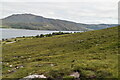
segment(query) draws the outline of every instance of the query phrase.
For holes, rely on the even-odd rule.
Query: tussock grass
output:
[[[61,35],[51,36],[53,37],[37,38],[26,39],[10,44],[4,44],[3,47],[3,78],[22,78],[31,74],[43,74],[47,76],[52,78],[61,77],[70,78],[69,74],[76,70],[80,72],[81,78],[94,78],[92,77],[99,78],[117,78],[118,76],[118,44],[119,46],[118,39],[118,27],[112,27],[114,28],[110,28],[101,30],[84,32],[85,33],[78,33]],[[18,66],[22,66],[20,65],[24,66],[23,68],[13,69]],[[9,66],[12,65],[12,67]]]

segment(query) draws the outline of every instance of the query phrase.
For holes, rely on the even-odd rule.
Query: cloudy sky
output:
[[[61,1],[55,0],[1,0],[0,3],[0,12],[3,12],[0,14],[0,18],[3,18],[13,14],[18,14],[29,13],[37,15],[42,16],[49,18],[59,19],[72,21],[80,23],[97,24],[106,23],[113,24],[118,23],[118,1],[120,0],[59,0]]]

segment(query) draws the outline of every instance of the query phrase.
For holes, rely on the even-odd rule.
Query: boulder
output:
[[[42,75],[29,75],[29,76],[22,78],[24,79],[18,79],[21,80],[31,80],[35,78],[48,78],[46,76]]]

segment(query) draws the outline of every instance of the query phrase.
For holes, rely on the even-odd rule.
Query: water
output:
[[[0,28],[0,39],[4,39],[13,38],[27,36],[34,36],[42,34],[49,34],[55,32],[59,32],[59,31],[55,31],[43,30],[33,30],[19,29],[12,29]],[[62,32],[68,32],[70,33],[73,32],[71,33],[76,32],[83,32],[81,31],[61,31]]]

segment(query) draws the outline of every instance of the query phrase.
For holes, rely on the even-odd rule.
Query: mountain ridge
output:
[[[108,24],[103,25],[101,24],[96,25],[98,24],[88,24],[78,23],[70,21],[57,19],[47,18],[44,17],[31,14],[13,14],[13,15],[6,17],[2,19],[1,18],[2,23],[2,27],[12,28],[25,29],[41,30],[61,30],[65,31],[64,30],[68,31],[70,30],[77,31],[81,30],[79,31],[86,31],[93,30],[102,29],[110,27],[113,27],[113,25],[111,24],[108,25]]]

